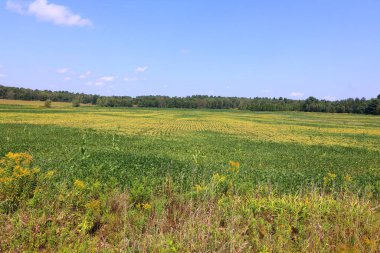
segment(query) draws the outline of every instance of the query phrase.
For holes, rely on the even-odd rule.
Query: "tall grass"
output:
[[[327,185],[335,182],[335,176],[327,175],[326,187],[310,189],[300,194],[285,194],[277,192],[271,185],[265,184],[252,188],[237,183],[237,175],[241,172],[240,163],[232,162],[223,168],[223,173],[214,174],[211,178],[196,183],[192,189],[186,191],[169,177],[160,185],[150,185],[142,181],[124,189],[109,187],[107,182],[76,180],[54,185],[55,170],[41,172],[34,169],[27,154],[16,154],[10,153],[1,160],[2,171],[1,178],[9,178],[0,182],[0,205],[13,200],[17,191],[17,206],[12,209],[2,209],[0,216],[1,225],[0,246],[1,251],[82,252],[114,252],[118,251],[135,252],[275,252],[377,252],[380,248],[380,214],[377,206],[379,202],[366,196],[359,197],[347,188],[333,189]],[[18,174],[21,164],[24,175]],[[31,177],[31,170],[37,178]]]

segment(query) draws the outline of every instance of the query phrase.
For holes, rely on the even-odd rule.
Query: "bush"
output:
[[[48,99],[44,102],[44,106],[47,108],[51,108],[52,101],[49,99]]]
[[[72,102],[72,106],[75,107],[80,107],[80,101],[78,100],[73,100]]]

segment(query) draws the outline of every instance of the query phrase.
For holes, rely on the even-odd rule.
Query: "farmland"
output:
[[[0,100],[0,157],[4,157],[3,166],[24,161],[32,157],[33,163],[25,163],[32,169],[37,167],[32,194],[1,214],[0,230],[7,231],[0,236],[1,249],[15,251],[23,250],[112,251],[137,249],[141,251],[166,252],[203,251],[277,251],[326,252],[345,250],[375,252],[379,250],[380,142],[380,118],[375,116],[340,114],[292,112],[253,112],[234,110],[205,110],[126,108],[104,108],[93,106],[72,107],[69,103],[52,103],[52,108],[43,108],[43,102]],[[76,235],[81,235],[83,239],[76,242]],[[7,198],[3,191],[0,198]],[[112,227],[121,229],[113,232]]]

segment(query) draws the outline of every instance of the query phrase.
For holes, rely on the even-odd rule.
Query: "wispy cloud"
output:
[[[124,79],[124,81],[130,82],[134,82],[139,80],[139,78],[135,76],[129,77],[130,76],[126,76]]]
[[[101,86],[105,85],[105,83],[100,81],[98,81],[93,84],[96,86]]]
[[[92,73],[91,71],[86,71],[86,72],[78,76],[79,79],[85,79],[89,77]]]
[[[61,69],[57,69],[56,72],[62,74],[68,73],[69,69],[67,68],[59,68]]]
[[[303,93],[299,92],[291,92],[290,95],[292,97],[297,98],[301,98],[305,95]]]
[[[38,20],[52,23],[57,25],[68,26],[77,26],[79,27],[92,26],[92,22],[88,19],[84,19],[79,15],[72,12],[67,6],[50,3],[46,0],[36,0],[28,4],[14,0],[8,0],[6,3],[6,8],[11,11],[18,13],[18,14],[35,16]]]
[[[142,67],[138,67],[133,71],[136,73],[141,73],[145,72],[148,68],[148,66],[144,66]]]
[[[131,73],[124,77],[124,81],[129,82],[134,82],[142,80],[146,80],[139,75],[145,72],[148,68],[148,66],[140,66],[136,68],[135,68],[133,72],[135,73]]]
[[[105,76],[98,78],[96,81],[92,82],[90,81],[85,84],[87,85],[103,86],[106,85],[108,83],[112,82],[118,78],[115,76]]]
[[[26,14],[25,6],[19,2],[8,0],[6,3],[6,9],[7,9],[14,12],[21,14]]]
[[[116,78],[115,76],[102,76],[104,77],[100,77],[99,80],[99,81],[108,82],[114,81]]]

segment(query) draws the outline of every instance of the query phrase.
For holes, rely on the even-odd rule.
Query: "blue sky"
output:
[[[380,93],[380,1],[322,0],[235,1],[173,0],[114,0],[110,1],[70,0],[0,0],[0,84],[41,89],[62,90],[109,95],[128,95],[132,96],[153,94],[180,96],[200,94],[228,96],[305,98],[312,95],[319,98],[336,99],[351,97],[374,97]]]

